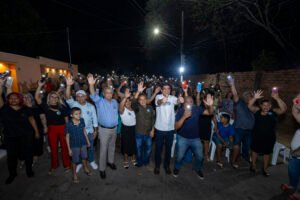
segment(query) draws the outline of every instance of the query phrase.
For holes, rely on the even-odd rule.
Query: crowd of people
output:
[[[256,161],[259,155],[263,155],[262,175],[270,177],[269,168],[270,159],[276,139],[276,127],[278,115],[284,114],[287,110],[287,106],[280,97],[278,89],[274,88],[270,91],[246,91],[239,95],[235,86],[234,76],[227,77],[230,90],[227,94],[223,94],[222,89],[217,85],[200,82],[194,84],[189,81],[181,82],[174,78],[165,78],[161,76],[120,76],[113,72],[105,77],[91,74],[65,77],[61,76],[55,81],[44,74],[38,82],[38,86],[35,92],[26,91],[22,93],[14,92],[5,84],[6,78],[0,79],[0,121],[3,128],[9,173],[6,184],[12,183],[16,177],[18,161],[24,161],[28,178],[34,176],[33,167],[43,153],[45,136],[51,157],[51,162],[48,174],[52,175],[59,166],[59,159],[58,155],[60,150],[65,171],[72,171],[72,179],[73,183],[79,183],[78,173],[82,167],[86,175],[91,176],[91,169],[98,170],[102,179],[106,179],[106,168],[117,170],[115,157],[117,136],[120,135],[123,158],[122,164],[125,169],[134,166],[140,176],[140,168],[144,167],[158,175],[160,174],[161,163],[166,174],[177,177],[188,156],[194,158],[193,170],[198,178],[204,179],[202,168],[204,162],[210,161],[209,152],[211,142],[216,144],[216,164],[220,169],[224,167],[222,155],[224,150],[230,150],[230,165],[235,169],[239,169],[239,162],[241,157],[249,163],[249,168],[252,173],[257,173]],[[289,176],[292,184],[285,184],[281,187],[299,200],[297,190],[300,173],[300,146],[298,129],[292,142],[292,154],[289,165]],[[300,95],[294,99],[293,108],[293,115],[300,124]],[[174,168],[171,169],[172,145],[176,136]],[[99,143],[98,162],[96,162],[95,149],[98,137]],[[154,142],[154,168],[150,164],[152,148]]]

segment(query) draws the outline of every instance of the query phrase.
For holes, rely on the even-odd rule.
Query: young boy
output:
[[[215,143],[217,147],[217,151],[216,155],[217,159],[217,164],[221,169],[223,166],[223,162],[222,164],[221,159],[222,151],[223,147],[227,147],[227,148],[233,144],[234,127],[230,124],[230,118],[229,114],[223,113],[220,117],[220,122],[217,123],[217,129],[213,136],[213,140]]]
[[[85,125],[84,121],[81,117],[81,112],[80,108],[74,106],[71,110],[71,120],[67,123],[66,130],[66,139],[69,152],[69,154],[72,158],[73,176],[73,182],[75,183],[79,183],[79,181],[78,176],[76,172],[76,168],[77,164],[81,163],[81,159],[83,164],[85,173],[90,177],[91,173],[87,165],[87,149],[90,145],[90,144],[85,127]]]

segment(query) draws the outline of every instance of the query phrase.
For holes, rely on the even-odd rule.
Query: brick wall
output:
[[[260,87],[264,92],[264,96],[268,98],[271,94],[272,87],[278,87],[280,96],[288,106],[288,112],[283,116],[279,117],[279,120],[277,130],[278,141],[283,143],[288,146],[293,135],[298,125],[293,118],[291,114],[292,100],[300,91],[300,69],[292,69],[288,70],[273,71],[263,72],[261,80]],[[221,87],[223,96],[231,89],[227,83],[227,77],[228,73],[220,73],[218,74],[209,74],[197,75],[185,77],[185,79],[190,80],[195,83],[199,81],[205,81],[205,87],[212,83],[213,84],[219,83]],[[235,80],[237,90],[240,95],[245,91],[253,91],[255,83],[256,76],[256,72],[236,72],[232,74]]]

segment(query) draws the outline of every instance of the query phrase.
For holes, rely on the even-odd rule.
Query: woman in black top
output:
[[[66,109],[58,93],[53,91],[48,94],[46,103],[42,103],[42,100],[40,96],[40,92],[45,83],[40,81],[39,80],[37,91],[36,89],[35,97],[37,104],[41,106],[45,113],[47,122],[48,130],[48,138],[49,144],[51,151],[51,167],[49,171],[50,176],[56,168],[57,169],[59,165],[58,154],[58,141],[60,142],[62,155],[63,164],[66,171],[70,171],[71,163],[69,156],[68,149],[66,142],[65,135],[65,127],[68,120],[68,117]]]
[[[39,130],[40,136],[38,139],[34,139],[33,144],[33,165],[37,163],[38,161],[38,157],[40,157],[43,153],[44,138],[43,135],[47,133],[47,128],[45,114],[41,107],[37,106],[33,97],[30,93],[27,93],[23,95],[24,103],[32,112],[35,120],[37,124],[38,130]]]
[[[35,138],[40,138],[36,123],[34,119],[33,115],[27,107],[23,106],[23,98],[20,94],[15,92],[11,93],[7,96],[7,102],[5,105],[2,96],[2,91],[4,80],[0,79],[0,118],[4,128],[4,132],[5,142],[7,149],[7,163],[9,171],[9,176],[5,183],[8,184],[12,183],[17,175],[17,163],[19,157],[24,158],[26,167],[26,172],[28,177],[33,177],[34,175],[32,168],[32,151],[33,135],[35,135]]]
[[[255,92],[254,91],[254,96],[249,102],[248,106],[251,111],[255,113],[255,124],[252,136],[252,141],[251,145],[252,153],[251,157],[252,159],[252,165],[250,169],[251,171],[256,172],[256,162],[258,154],[263,154],[264,158],[263,175],[268,176],[270,175],[267,170],[269,165],[270,159],[270,154],[272,153],[274,145],[276,141],[276,134],[275,129],[277,122],[277,116],[286,112],[287,107],[285,103],[281,100],[278,94],[278,91],[272,91],[272,97],[278,104],[279,108],[272,108],[271,100],[262,100],[259,105],[259,108],[254,105],[257,100],[263,98],[262,93],[264,93],[260,90]]]

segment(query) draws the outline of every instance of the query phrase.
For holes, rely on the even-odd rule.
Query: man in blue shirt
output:
[[[247,105],[249,100],[251,96],[249,92],[244,92],[241,99],[240,97],[239,97],[235,86],[234,79],[231,75],[228,79],[228,82],[231,87],[231,92],[233,93],[233,97],[235,109],[235,120],[234,125],[235,129],[233,149],[232,164],[233,168],[237,169],[239,166],[237,163],[237,159],[240,153],[240,147],[242,143],[242,155],[245,160],[249,162],[250,162],[250,158],[249,153],[250,149],[251,137],[252,130],[254,126],[254,116],[250,110],[249,110]]]
[[[178,137],[177,145],[176,160],[175,167],[173,171],[173,176],[176,177],[178,176],[180,168],[182,167],[184,158],[186,152],[189,148],[194,152],[195,158],[194,169],[200,179],[205,179],[202,170],[201,171],[203,160],[203,150],[202,145],[199,134],[199,119],[200,115],[209,115],[213,114],[213,100],[211,95],[207,95],[207,99],[203,101],[206,104],[207,108],[202,107],[194,105],[193,98],[189,96],[185,97],[184,106],[178,112],[176,116],[176,121],[175,126],[177,130],[177,139]]]
[[[95,93],[95,89],[94,84],[95,86],[96,80],[91,73],[87,78],[88,78],[90,93],[90,98],[92,99],[96,106],[98,118],[99,130],[100,149],[99,164],[100,178],[105,179],[107,174],[105,173],[106,165],[108,165],[112,170],[116,170],[116,167],[114,163],[115,145],[117,135],[116,130],[117,132],[118,118],[118,105],[117,101],[113,99],[113,89],[109,87],[104,88],[104,98],[100,97]]]

